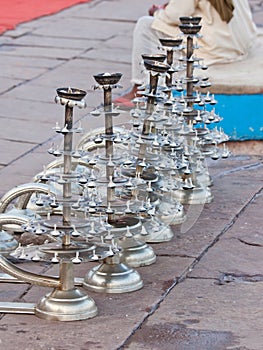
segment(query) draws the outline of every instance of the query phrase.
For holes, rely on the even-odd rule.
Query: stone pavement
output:
[[[67,323],[42,320],[32,315],[2,315],[0,323],[0,344],[2,349],[11,350],[19,348],[30,350],[97,350],[133,349],[160,350],[221,350],[228,349],[251,350],[262,350],[263,336],[263,321],[262,224],[262,182],[263,174],[262,153],[251,155],[244,148],[228,159],[207,162],[214,183],[212,187],[214,201],[204,206],[189,206],[188,219],[181,227],[174,227],[175,237],[171,242],[153,245],[158,259],[154,265],[138,268],[144,282],[144,288],[136,292],[125,294],[104,294],[89,292],[98,306],[99,315],[93,319]],[[7,32],[0,38],[0,94],[2,127],[0,133],[1,160],[0,165],[0,194],[2,195],[15,186],[32,181],[33,176],[52,160],[47,150],[56,139],[52,127],[63,118],[63,108],[53,103],[56,87],[71,86],[88,90],[86,110],[76,110],[75,117],[87,131],[102,125],[100,118],[91,118],[87,113],[102,102],[102,91],[92,91],[93,75],[107,71],[124,73],[121,82],[126,90],[129,86],[132,31],[136,20],[153,3],[148,0],[132,0],[132,6],[123,0],[101,1],[95,0],[89,3],[73,7],[52,16],[47,16],[19,26],[16,30]],[[242,68],[233,64],[219,69],[212,67],[209,71],[214,80],[214,86],[220,88],[219,79],[225,80],[229,88],[236,86],[243,92],[262,92],[262,51],[259,50],[252,64],[249,59]],[[36,302],[49,291],[45,288],[21,284],[17,285],[1,284],[0,301],[17,301]],[[23,268],[49,275],[57,275],[57,266],[23,263]],[[256,22],[260,29],[263,22],[262,1],[253,0],[251,4]],[[82,277],[95,263],[87,263],[76,266],[76,275]],[[124,113],[120,123],[127,121],[128,116]],[[241,71],[245,66],[246,74]]]

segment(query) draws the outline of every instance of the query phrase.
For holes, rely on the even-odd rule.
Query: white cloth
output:
[[[178,26],[180,23],[179,17],[184,16],[202,16],[201,24],[202,28],[200,32],[203,37],[197,40],[200,47],[195,53],[195,55],[204,59],[206,64],[225,63],[231,62],[245,58],[255,41],[257,33],[255,24],[253,23],[251,11],[247,0],[234,0],[234,4],[235,8],[233,17],[229,23],[223,22],[214,7],[206,0],[170,0],[166,8],[157,11],[154,17],[148,16],[141,17],[137,22],[134,30],[133,37],[132,66],[132,84],[142,84],[145,80],[143,70],[141,54],[148,53],[157,53],[160,46],[159,38],[168,37],[178,37],[180,31]]]
[[[142,58],[141,54],[154,54],[159,53],[159,48],[161,45],[159,38],[168,37],[163,33],[155,30],[151,28],[154,18],[150,16],[145,16],[138,19],[133,35],[132,65],[132,83],[139,85],[146,81],[147,77],[143,64]]]

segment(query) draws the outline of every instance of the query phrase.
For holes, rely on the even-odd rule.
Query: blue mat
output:
[[[263,140],[263,94],[256,94],[252,95],[216,95],[215,98],[218,102],[215,106],[215,111],[224,119],[219,124],[230,138],[230,140]]]
[[[223,118],[222,122],[215,124],[211,124],[210,128],[218,127],[222,127],[224,131],[229,137],[231,141],[244,140],[263,140],[263,94],[234,95],[230,95],[216,94],[215,97],[218,103],[214,106],[206,105],[207,110],[215,109],[216,114]],[[174,91],[173,96],[181,96],[178,92]],[[195,105],[197,109],[202,108]]]

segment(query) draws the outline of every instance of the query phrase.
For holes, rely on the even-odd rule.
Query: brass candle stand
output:
[[[141,130],[138,151],[140,163],[150,163],[158,175],[158,180],[155,186],[170,191],[172,197],[181,204],[195,204],[210,203],[213,198],[210,187],[213,184],[206,165],[206,157],[215,159],[227,157],[230,153],[225,146],[221,150],[217,145],[229,140],[222,130],[210,130],[206,125],[219,122],[221,118],[215,114],[214,110],[208,111],[207,106],[216,104],[214,97],[207,92],[205,96],[195,91],[198,86],[202,89],[207,89],[211,85],[207,77],[194,77],[194,69],[199,68],[205,71],[208,67],[201,63],[202,59],[195,57],[194,50],[199,48],[194,42],[194,38],[198,39],[201,27],[200,22],[202,17],[182,17],[180,28],[186,39],[186,44],[182,44],[182,38],[160,39],[161,43],[166,50],[166,61],[171,66],[174,60],[173,51],[178,51],[180,55],[175,69],[164,68],[165,64],[163,59],[155,60],[155,54],[143,55],[146,69],[155,72],[150,74],[149,92],[139,91],[147,100],[146,110],[141,110],[137,106],[131,114],[135,129]],[[163,93],[164,89],[158,89],[158,74],[166,72],[167,92],[171,88],[180,93],[180,97],[169,95],[168,100]],[[174,75],[178,70],[180,78]],[[163,183],[160,187],[160,178],[162,178]],[[182,78],[182,74],[185,69],[185,77]],[[183,50],[186,52],[184,57]],[[157,54],[157,58],[161,55]]]
[[[135,140],[134,144],[137,149],[137,153],[136,168],[134,169],[135,177],[138,173],[145,179],[148,177],[151,181],[150,187],[159,197],[160,203],[157,207],[156,213],[156,217],[160,219],[159,224],[159,229],[154,230],[153,227],[158,226],[157,219],[154,223],[150,223],[151,228],[147,227],[147,222],[144,226],[151,232],[150,237],[147,237],[147,242],[157,242],[168,241],[172,239],[173,234],[168,225],[174,225],[181,224],[185,219],[184,211],[182,205],[169,195],[173,191],[171,186],[167,186],[171,168],[171,164],[164,151],[163,151],[171,141],[167,136],[158,132],[158,124],[163,124],[166,119],[166,109],[163,113],[155,107],[163,100],[167,98],[162,90],[158,92],[158,81],[159,75],[168,71],[170,66],[154,59],[155,55],[143,55],[147,58],[144,62],[146,68],[149,72],[149,87],[148,91],[141,91],[141,94],[147,99],[146,110],[138,111],[136,108],[131,114],[134,119],[140,121],[140,127],[136,126],[132,135]],[[127,168],[123,171],[127,172]]]
[[[62,191],[55,194],[43,184],[34,184],[14,191],[5,196],[2,200],[2,211],[6,209],[11,200],[20,196],[22,204],[20,209],[24,209],[32,195],[32,192],[48,192],[47,200],[51,208],[60,204],[62,208],[62,215],[51,217],[49,212],[46,219],[36,217],[29,219],[22,227],[25,231],[35,235],[41,235],[53,237],[55,242],[44,244],[36,248],[39,252],[38,259],[34,258],[34,261],[41,260],[49,260],[54,263],[59,263],[59,277],[45,277],[23,271],[10,263],[6,258],[1,257],[1,266],[4,271],[23,282],[54,288],[53,291],[40,300],[30,311],[43,319],[67,321],[86,319],[97,315],[97,307],[94,301],[83,292],[76,287],[73,272],[73,264],[88,260],[102,259],[114,255],[115,244],[88,243],[85,231],[90,227],[87,219],[74,218],[71,212],[77,197],[72,194],[72,184],[79,180],[80,175],[72,170],[73,134],[80,131],[73,126],[73,107],[77,106],[81,108],[85,107],[84,99],[86,92],[82,90],[67,88],[58,89],[55,101],[65,107],[65,119],[63,127],[56,126],[55,131],[63,136],[63,148],[60,152],[63,156],[63,173],[57,177],[57,181],[62,187]],[[23,306],[14,308],[10,307],[9,311],[4,308],[4,312],[23,312]],[[27,255],[20,252],[18,247],[11,255],[21,254],[18,258],[25,259]],[[3,224],[17,224],[18,220],[14,221],[3,217]],[[43,201],[36,199],[35,204],[43,207]],[[95,253],[98,246],[101,251],[100,257]],[[43,174],[42,178],[47,182],[48,178],[47,174]],[[75,240],[76,236],[81,236],[81,241]],[[58,175],[53,173],[52,178]],[[53,255],[53,259],[47,258]],[[27,306],[24,311],[28,312]]]
[[[97,216],[99,212],[104,216],[109,232],[109,236],[117,240],[120,252],[112,258],[107,258],[100,264],[87,273],[84,279],[84,286],[95,291],[112,293],[129,292],[141,288],[143,284],[137,271],[131,268],[153,264],[156,260],[156,256],[152,248],[142,241],[140,233],[142,226],[141,222],[137,215],[136,211],[127,212],[127,200],[133,205],[131,194],[127,190],[128,179],[120,174],[115,173],[116,168],[122,160],[120,156],[116,154],[114,146],[118,138],[124,137],[121,133],[115,133],[114,130],[112,117],[120,114],[114,108],[112,102],[112,89],[120,80],[121,74],[102,73],[94,76],[99,88],[103,89],[104,95],[103,111],[99,112],[104,114],[105,124],[105,130],[99,134],[101,142],[105,148],[105,154],[100,153],[96,159],[98,166],[104,168],[105,176],[96,180],[96,187],[101,196],[101,201],[93,215]],[[93,141],[98,144],[98,135],[94,135]]]
[[[112,121],[110,121],[110,133],[106,136],[111,139],[111,148],[115,150],[117,138],[122,139],[127,146],[126,151],[131,148],[131,152],[126,159],[119,161],[119,157],[116,153],[105,155],[99,155],[97,161],[103,160],[104,162],[110,158],[111,164],[111,173],[114,187],[117,187],[119,179],[114,176],[114,161],[121,169],[121,173],[124,177],[125,181],[129,178],[135,179],[137,183],[131,186],[138,188],[140,193],[140,197],[144,197],[144,202],[148,197],[153,204],[160,199],[160,195],[150,193],[159,177],[154,168],[145,166],[143,156],[148,160],[158,160],[159,156],[151,152],[148,154],[154,135],[152,131],[147,136],[147,129],[152,122],[151,118],[157,96],[161,97],[157,91],[158,76],[163,73],[169,68],[167,64],[162,65],[158,65],[161,61],[165,59],[165,55],[144,55],[147,59],[149,71],[151,71],[150,79],[149,92],[141,92],[146,99],[147,105],[142,117],[144,126],[143,134],[128,133],[128,131],[120,129],[116,134],[112,127]],[[180,203],[174,203],[169,209],[167,204],[162,200],[160,205],[157,206],[156,214],[152,217],[152,213],[148,219],[143,218],[142,223],[144,227],[149,234],[145,236],[145,242],[160,242],[169,240],[174,236],[168,224],[173,224],[182,223],[184,219],[183,209]],[[117,74],[113,75],[103,73],[95,76],[95,80],[99,83],[99,88],[110,90],[104,102],[106,106],[110,105],[111,109],[107,106],[107,113],[111,115],[118,115],[118,111],[111,106],[111,84],[119,81],[111,81],[119,77]],[[81,147],[85,149],[89,148],[93,150],[102,143],[102,152],[106,143],[104,141],[107,132],[100,130],[98,134],[93,135],[93,143],[85,136],[81,143]],[[106,111],[104,106],[103,111],[97,109],[90,114],[98,116]],[[157,67],[148,62],[154,58],[157,58]],[[134,148],[134,139],[139,149]],[[145,192],[145,185],[149,188]],[[149,120],[143,116],[149,116]],[[135,201],[132,197],[131,202]],[[146,154],[145,149],[148,148]],[[155,199],[159,196],[158,200]]]
[[[86,181],[81,181],[81,185],[83,186],[82,201],[72,205],[67,215],[72,215],[72,210],[75,211],[78,223],[83,212],[86,213],[88,220],[88,227],[80,228],[84,230],[84,237],[86,232],[92,243],[96,237],[104,242],[103,236],[107,226],[112,226],[113,215],[109,210],[110,204],[114,199],[114,190],[108,183],[113,174],[113,169],[110,163],[113,152],[113,132],[112,117],[114,113],[111,108],[111,89],[119,80],[121,75],[117,74],[113,77],[107,76],[105,83],[104,95],[105,103],[104,109],[105,113],[105,154],[101,156],[99,160],[103,163],[107,162],[105,178],[98,173],[96,178],[93,173]],[[110,249],[115,251],[102,254],[93,252],[92,260],[102,260],[101,264],[87,273],[83,281],[83,287],[98,291],[112,293],[129,292],[142,287],[143,285],[141,278],[138,272],[122,263],[119,262],[119,244],[114,236],[105,244],[113,247]],[[94,193],[96,192],[96,183],[100,182],[106,193],[106,197],[101,201],[95,201]],[[105,226],[101,225],[98,230],[94,230],[94,227],[98,227],[101,222],[103,215],[105,220]],[[69,170],[72,165],[68,165]],[[78,229],[78,225],[74,226]],[[99,82],[101,77],[98,77]],[[79,178],[82,175],[78,174]],[[118,269],[118,275],[116,272]]]
[[[206,66],[201,64],[201,59],[194,56],[194,49],[199,47],[194,46],[194,38],[198,38],[201,27],[200,22],[202,17],[181,17],[182,24],[179,26],[186,39],[186,56],[180,59],[186,67],[186,74],[185,78],[180,80],[180,84],[185,85],[187,90],[184,96],[181,92],[181,97],[177,98],[179,105],[176,111],[177,115],[182,118],[181,128],[177,132],[178,135],[184,138],[184,166],[179,172],[181,180],[180,188],[175,193],[176,198],[183,204],[193,204],[210,203],[213,198],[210,187],[212,183],[209,173],[205,164],[205,159],[209,154],[212,155],[211,149],[205,146],[208,140],[215,140],[210,130],[205,126],[198,127],[198,124],[203,123],[208,118],[211,122],[216,122],[220,120],[205,110],[201,111],[200,107],[204,106],[208,103],[215,104],[214,98],[201,99],[200,96],[195,94],[196,87],[207,88],[211,85],[207,77],[201,78],[194,76],[194,69],[199,68],[206,70]],[[226,135],[222,133],[219,143],[227,140]],[[198,110],[193,106],[197,104],[200,106]],[[178,87],[178,82],[174,85]]]

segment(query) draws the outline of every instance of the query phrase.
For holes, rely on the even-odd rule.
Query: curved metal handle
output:
[[[53,190],[51,186],[45,184],[37,183],[29,183],[21,185],[15,187],[9,191],[1,198],[0,203],[0,213],[4,213],[9,204],[15,199],[19,197],[23,196],[23,200],[20,201],[17,209],[25,209],[33,193],[37,192],[46,194],[50,193],[56,197],[56,193],[54,189]]]
[[[47,287],[51,287],[56,288],[60,286],[60,281],[58,278],[41,276],[33,273],[22,270],[10,262],[5,258],[1,255],[0,256],[0,269],[14,277],[18,278],[18,279],[31,284]]]
[[[15,216],[7,213],[0,213],[0,227],[2,227],[4,225],[9,224],[22,225],[28,223],[29,219],[28,216],[24,215]]]
[[[60,286],[61,284],[59,279],[54,277],[49,277],[41,276],[22,270],[10,262],[4,257],[0,254],[0,269],[14,277],[15,277],[25,282],[32,284],[48,287],[53,287],[55,288]],[[0,214],[0,226],[7,224],[16,224],[20,225],[24,224],[28,222],[28,217],[24,216],[13,216],[6,214]]]

